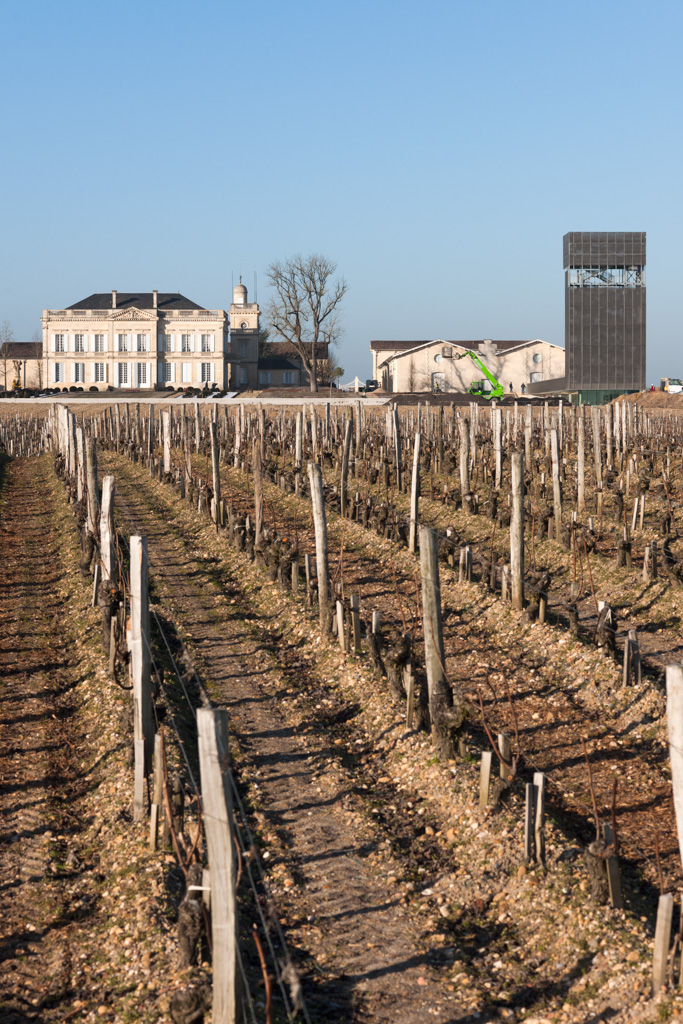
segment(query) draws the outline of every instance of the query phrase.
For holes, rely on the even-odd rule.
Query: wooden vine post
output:
[[[413,469],[411,485],[410,521],[409,538],[409,551],[414,554],[416,550],[418,515],[418,509],[420,493],[420,461],[421,435],[419,431],[415,435],[414,453],[413,458]]]
[[[439,575],[437,535],[429,527],[420,527],[419,540],[421,567],[425,651],[432,741],[438,756],[448,759],[454,758],[457,745],[457,735],[466,717],[465,705],[454,706],[452,691],[445,677],[445,654],[443,638],[441,600]]]
[[[400,494],[402,488],[401,440],[400,425],[397,405],[394,405],[393,414],[393,427],[396,467],[396,477],[397,489]]]
[[[136,778],[138,774],[138,758],[139,742],[143,741],[142,749],[144,772],[150,771],[154,746],[154,731],[150,667],[150,640],[148,586],[148,558],[147,537],[130,536],[130,564],[131,664],[133,680],[134,718],[134,732],[136,744]],[[135,820],[141,820],[144,812],[141,801],[141,796],[136,787]]]
[[[553,507],[555,524],[555,539],[559,541],[559,532],[561,527],[562,511],[562,504],[560,474],[558,432],[555,428],[550,431],[552,468],[553,500]]]
[[[213,521],[217,526],[220,522],[220,511],[221,489],[219,461],[219,449],[217,435],[217,424],[213,419],[210,424],[211,454],[212,468],[213,499],[211,512]]]
[[[492,408],[491,413],[493,424],[495,463],[495,486],[496,490],[500,490],[502,483],[503,451],[502,436],[502,411],[497,405]]]
[[[213,992],[212,1017],[214,1024],[237,1024],[241,1019],[237,978],[237,916],[233,864],[233,837],[231,833],[232,801],[229,771],[228,714],[226,709],[198,708],[197,713],[200,770],[204,826],[206,834],[211,893],[211,915],[213,974]]]
[[[512,500],[510,534],[510,552],[511,596],[513,609],[520,611],[524,608],[524,458],[521,452],[514,452],[511,458],[511,484]]]
[[[299,410],[296,415],[295,455],[295,492],[298,496],[300,488],[300,480],[303,457],[303,434],[304,414],[303,410]]]
[[[459,432],[460,436],[459,455],[459,469],[461,493],[463,503],[465,499],[465,495],[469,494],[470,489],[469,474],[469,422],[467,418],[459,420]]]
[[[257,438],[252,441],[252,469],[254,486],[255,532],[255,546],[260,543],[263,527],[263,512],[264,508],[263,497],[263,479],[261,453],[261,448]]]
[[[666,666],[667,711],[669,749],[672,777],[674,805],[679,845],[679,850],[683,856],[683,668],[678,663]]]
[[[330,593],[329,576],[328,543],[321,468],[317,463],[309,463],[308,467],[315,532],[319,611],[319,619],[322,630],[326,632],[329,627]]]
[[[171,448],[170,425],[170,412],[165,410],[162,414],[163,432],[163,469],[164,473],[171,473]]]
[[[86,440],[86,471],[87,493],[87,530],[94,537],[97,527],[97,518],[99,506],[99,501],[97,477],[97,462],[96,441],[90,436]]]
[[[353,423],[351,419],[347,419],[346,424],[341,468],[340,491],[340,514],[343,519],[347,514],[347,485],[350,455],[353,427]]]
[[[113,575],[115,560],[114,535],[114,491],[115,479],[113,475],[109,474],[104,476],[102,483],[102,503],[100,517],[100,553],[103,569],[103,581],[113,580]]]

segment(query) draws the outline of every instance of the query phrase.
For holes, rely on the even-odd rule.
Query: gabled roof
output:
[[[157,299],[157,310],[164,311],[170,309],[202,309],[206,308],[201,306],[179,293],[170,293],[158,292]],[[152,292],[145,293],[141,292],[133,293],[117,292],[116,309],[131,307],[150,310],[154,308]],[[94,293],[82,300],[67,307],[67,309],[94,310],[113,309],[112,302],[112,292]]]
[[[370,343],[386,346],[385,350],[391,351],[394,345],[394,352],[378,364],[378,368],[384,366],[395,358],[400,358],[427,347],[438,345],[446,345],[479,353],[482,345],[489,344],[495,348],[494,355],[507,354],[515,350],[539,343],[557,348],[563,348],[539,338],[520,341],[500,341],[485,339],[478,341],[457,341],[438,339],[433,339],[429,341],[405,342],[388,342]],[[401,348],[396,351],[397,345]]]
[[[406,351],[437,343],[449,344],[468,349],[478,350],[480,345],[487,341],[496,346],[498,351],[506,351],[510,349],[531,343],[530,340],[497,340],[493,339],[463,340],[428,339],[430,340],[371,340],[371,350],[378,351]],[[542,339],[532,339],[536,341]]]
[[[23,360],[42,359],[42,342],[7,342],[0,346],[0,359],[18,359]]]

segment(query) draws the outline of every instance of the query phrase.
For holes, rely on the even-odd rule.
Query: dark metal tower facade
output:
[[[565,272],[565,337],[567,390],[581,393],[583,400],[601,402],[621,393],[644,390],[646,383],[646,236],[644,232],[569,232],[563,238],[563,261]]]

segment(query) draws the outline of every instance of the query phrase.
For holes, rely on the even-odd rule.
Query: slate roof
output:
[[[161,311],[177,309],[202,309],[206,308],[201,306],[179,293],[170,293],[158,292],[157,307]],[[135,293],[117,292],[117,309],[132,307],[153,310],[153,292],[144,293],[140,292]],[[112,292],[94,293],[82,300],[67,307],[67,309],[87,310],[88,309],[97,310],[112,309]]]
[[[294,344],[286,341],[278,342],[272,342],[268,341],[264,347],[267,357],[276,356],[285,356],[300,361],[300,356]],[[328,347],[327,343],[318,343],[316,353],[318,359],[326,359],[328,356]],[[309,354],[311,350],[311,343],[306,344],[306,350]]]
[[[42,359],[42,342],[7,342],[0,346],[0,359],[19,359],[23,360]]]
[[[258,362],[258,370],[299,370],[298,364],[283,356],[272,357],[260,358]]]

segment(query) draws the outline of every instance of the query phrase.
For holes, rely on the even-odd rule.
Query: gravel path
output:
[[[156,486],[132,476],[131,467],[119,459],[116,464],[117,500],[127,519],[126,526],[148,536],[151,570],[164,600],[169,599],[180,627],[205,668],[213,699],[222,701],[230,712],[234,730],[258,777],[268,825],[276,831],[286,853],[285,862],[299,882],[301,914],[316,923],[319,935],[317,947],[307,951],[326,981],[311,1003],[317,1019],[414,1024],[425,1019],[425,997],[429,997],[429,1018],[444,1022],[463,1019],[455,996],[429,974],[426,952],[421,949],[408,913],[364,858],[373,844],[372,832],[355,822],[352,828],[346,805],[343,779],[321,791],[314,779],[326,774],[330,751],[326,737],[304,736],[288,722],[281,697],[288,680],[273,669],[273,658],[264,648],[265,634],[259,635],[259,624],[235,577],[210,581],[192,551],[194,539],[179,515],[172,520]]]

